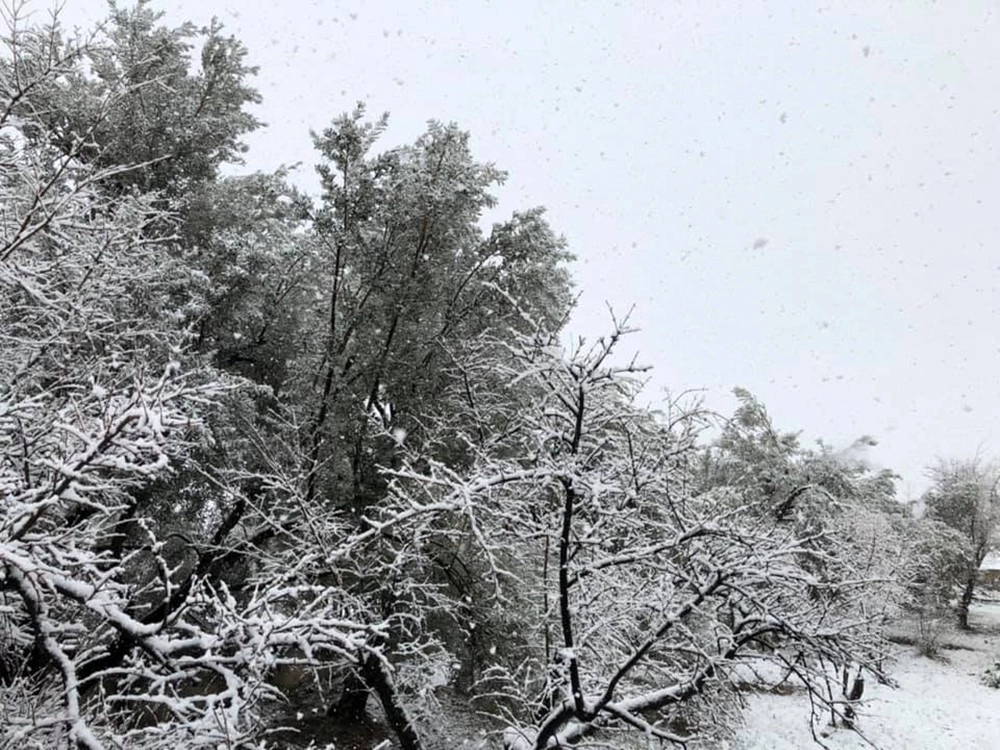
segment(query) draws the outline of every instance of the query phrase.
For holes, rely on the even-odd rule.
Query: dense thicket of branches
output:
[[[763,407],[744,391],[733,419],[720,419],[684,397],[653,411],[637,404],[641,369],[620,359],[626,323],[613,320],[607,337],[566,346],[560,332],[572,307],[571,255],[536,207],[483,231],[480,219],[504,173],[475,159],[460,129],[434,122],[409,146],[377,151],[387,121],[357,108],[315,135],[323,195],[303,196],[280,173],[221,178],[218,169],[244,151],[240,138],[259,125],[245,108],[258,100],[242,46],[219,27],[167,29],[145,1],[130,9],[113,7],[107,24],[88,38],[67,38],[56,24],[28,23],[23,5],[7,6],[0,77],[0,747],[273,747],[288,699],[329,712],[329,722],[362,720],[373,694],[403,749],[449,741],[433,692],[444,685],[479,709],[510,748],[553,748],[586,737],[610,747],[631,730],[678,744],[719,731],[740,686],[771,663],[836,721],[851,721],[866,673],[882,677],[884,620],[932,575],[905,560],[932,560],[946,537],[917,534],[893,496],[892,476],[775,431]],[[315,726],[292,718],[301,745]]]

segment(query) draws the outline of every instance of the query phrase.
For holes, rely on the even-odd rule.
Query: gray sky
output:
[[[999,235],[1000,27],[989,2],[698,2],[311,2],[251,3],[240,0],[162,0],[167,22],[207,23],[214,14],[249,47],[264,102],[258,113],[270,126],[249,139],[248,167],[266,169],[301,161],[299,185],[315,185],[309,128],[320,129],[359,100],[392,116],[386,147],[415,139],[428,119],[454,121],[472,133],[474,152],[510,172],[497,217],[541,203],[578,258],[574,274],[583,294],[571,330],[590,337],[608,329],[606,302],[622,313],[634,304],[633,322],[643,329],[629,343],[654,368],[653,388],[705,388],[709,405],[729,413],[733,385],[745,386],[764,401],[778,426],[845,447],[864,433],[879,439],[871,460],[904,474],[902,496],[923,490],[922,468],[936,457],[1000,453],[1000,258],[994,244]],[[102,15],[103,1],[68,0],[64,18],[78,24]]]

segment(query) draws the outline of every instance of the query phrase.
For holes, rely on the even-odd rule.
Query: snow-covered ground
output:
[[[963,633],[950,630],[944,634],[940,659],[921,657],[914,648],[901,646],[896,663],[890,667],[891,676],[899,683],[896,689],[869,682],[857,727],[881,750],[1000,750],[1000,690],[989,688],[980,681],[981,674],[1000,656],[1000,602],[982,602],[974,605],[970,617],[975,632]],[[736,750],[806,750],[814,746],[810,730],[808,699],[800,695],[757,694],[749,697],[745,718],[746,726],[735,746]],[[839,750],[872,747],[856,733],[839,728],[822,740],[827,746]]]

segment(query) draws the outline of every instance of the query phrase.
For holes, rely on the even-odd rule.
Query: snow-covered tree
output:
[[[507,619],[509,643],[488,644],[493,663],[483,664],[477,691],[508,724],[507,745],[520,748],[547,748],[597,735],[613,745],[616,733],[632,730],[681,745],[690,735],[708,733],[723,707],[732,704],[732,683],[743,666],[772,661],[808,688],[817,705],[850,718],[841,684],[846,666],[879,674],[883,643],[876,621],[882,614],[865,612],[863,593],[879,581],[852,555],[843,555],[839,528],[802,527],[775,515],[767,497],[746,502],[729,485],[699,491],[697,438],[707,420],[696,404],[674,403],[662,414],[636,406],[638,368],[612,362],[623,328],[609,337],[564,351],[555,337],[526,337],[489,365],[513,386],[503,431],[486,442],[471,434],[475,462],[460,472],[425,456],[394,472],[390,496],[361,538],[380,539],[401,553],[431,555],[447,537],[453,566],[478,571],[479,614],[516,607],[520,617]]]
[[[932,485],[923,498],[927,516],[945,524],[959,533],[965,539],[963,562],[960,575],[954,580],[961,588],[957,609],[958,623],[962,629],[969,629],[968,614],[975,590],[979,568],[986,557],[997,543],[996,534],[1000,519],[1000,468],[978,459],[963,461],[939,461],[930,471]]]
[[[0,628],[0,745],[29,747],[140,748],[254,745],[263,728],[261,702],[276,696],[267,675],[284,661],[354,660],[381,624],[350,620],[350,597],[331,585],[318,589],[308,567],[312,559],[285,548],[262,556],[252,542],[297,497],[271,475],[249,475],[245,466],[200,462],[212,452],[239,386],[188,352],[193,334],[185,327],[202,302],[190,295],[192,272],[179,258],[168,230],[178,222],[159,194],[121,194],[121,176],[146,165],[101,161],[100,118],[83,121],[68,140],[56,138],[42,93],[60,87],[100,51],[83,43],[64,43],[54,28],[25,25],[17,7],[10,16],[0,73],[0,345]],[[135,92],[127,75],[102,87],[96,110],[108,113]],[[224,569],[254,553],[255,565],[247,576],[229,577]],[[190,503],[194,475],[209,489]]]
[[[205,29],[188,23],[174,29],[165,26],[150,0],[140,0],[134,4],[109,3],[109,16],[76,51],[83,64],[60,69],[58,77],[36,80],[29,97],[13,101],[13,112],[38,118],[38,128],[52,146],[98,168],[113,169],[129,163],[134,168],[107,175],[106,188],[120,194],[135,190],[158,193],[163,197],[184,197],[216,177],[220,164],[236,161],[246,149],[241,138],[261,125],[245,108],[261,99],[249,82],[255,71],[245,63],[246,49],[235,39],[225,35],[217,20]],[[73,44],[56,25],[48,27],[52,44],[61,48]],[[12,6],[19,15],[27,12],[27,4],[19,1]],[[89,139],[80,144],[76,139],[86,131]],[[191,53],[200,47],[196,60]]]
[[[437,400],[455,373],[454,356],[463,343],[488,330],[502,336],[518,319],[511,297],[557,327],[570,308],[570,284],[564,263],[571,257],[538,210],[517,214],[484,238],[479,226],[483,211],[496,203],[489,191],[504,178],[496,166],[473,159],[467,134],[453,125],[429,124],[427,132],[411,144],[378,154],[372,152],[387,123],[386,116],[369,123],[362,105],[314,137],[324,161],[318,167],[325,195],[314,217],[319,256],[313,270],[317,300],[296,366],[298,382],[290,398],[301,418],[311,494],[333,497],[336,504],[362,508],[385,493],[378,465],[392,465],[396,442],[383,439],[388,432],[405,431],[411,444],[420,439],[425,421],[437,413]]]

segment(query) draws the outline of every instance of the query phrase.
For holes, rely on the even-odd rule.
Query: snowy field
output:
[[[1000,601],[974,604],[970,620],[975,629],[972,633],[949,631],[943,634],[941,656],[936,659],[921,657],[913,647],[900,646],[896,664],[890,667],[890,674],[899,683],[896,689],[869,683],[857,728],[880,750],[1000,750],[1000,690],[987,687],[980,682],[980,677],[989,665],[1000,656]],[[804,696],[760,694],[749,697],[745,719],[746,728],[733,750],[801,750],[814,747],[808,721],[809,711],[808,700]],[[839,750],[872,747],[855,732],[837,730],[821,740],[829,747]]]

